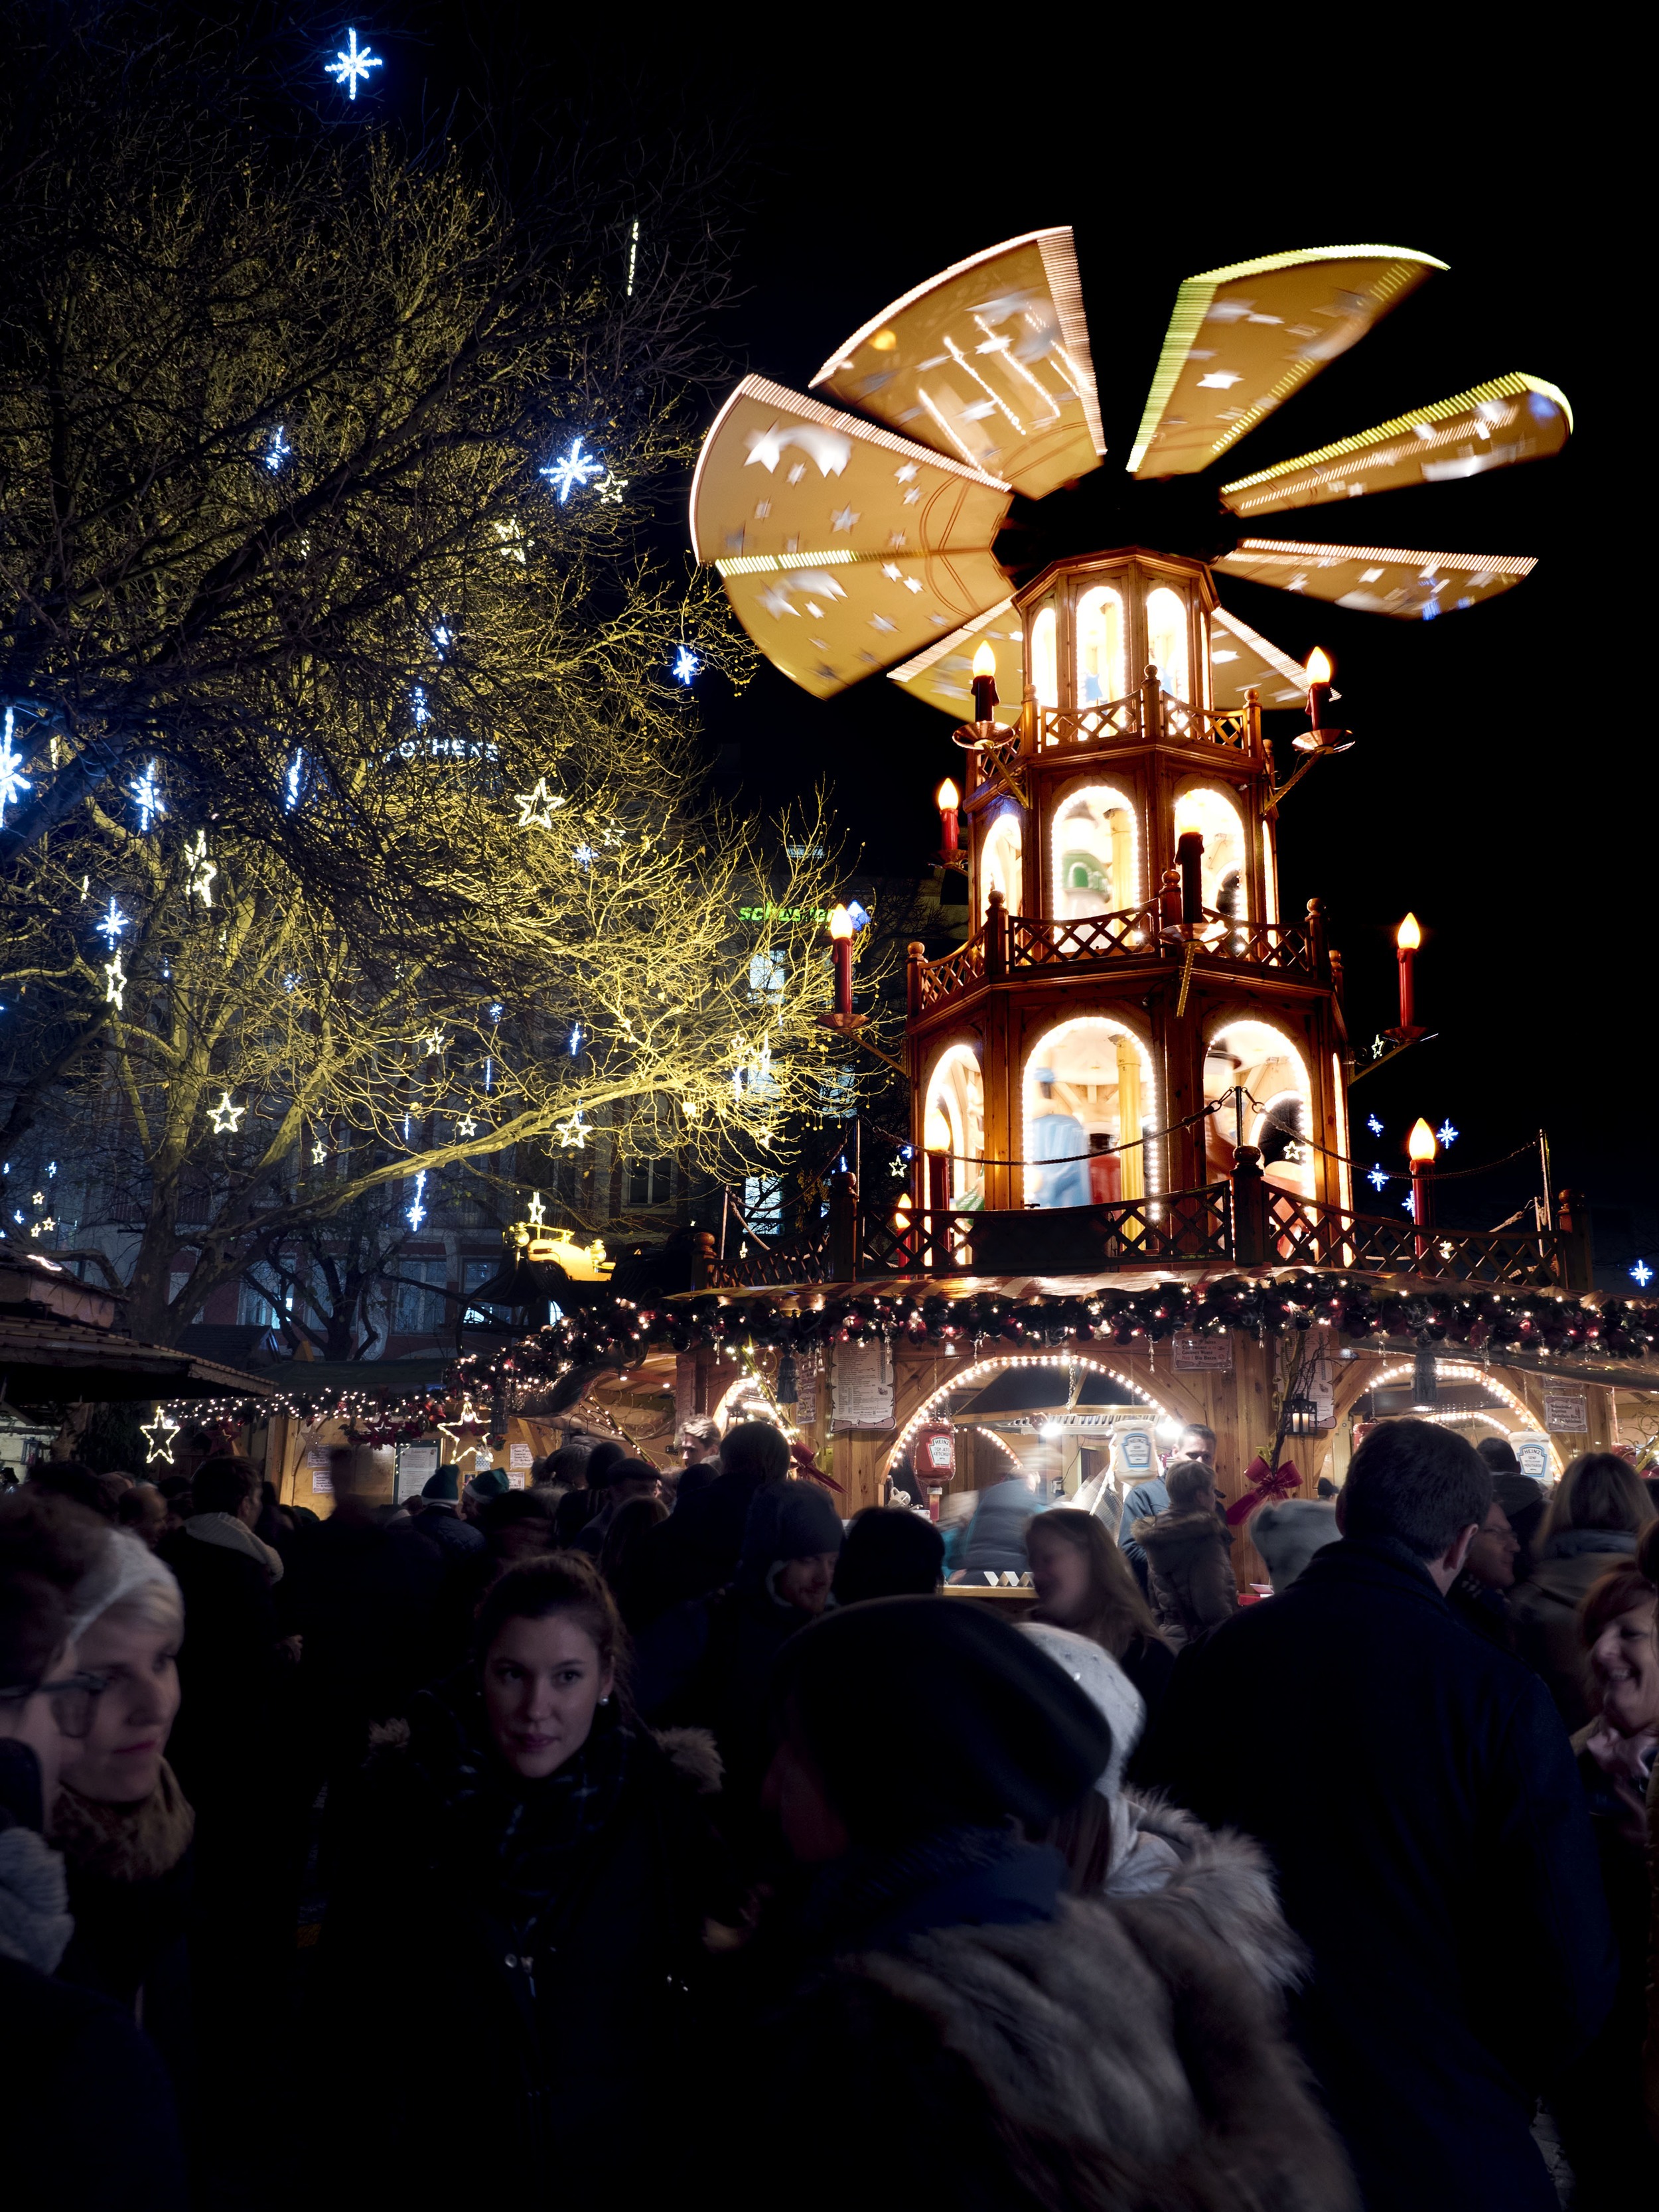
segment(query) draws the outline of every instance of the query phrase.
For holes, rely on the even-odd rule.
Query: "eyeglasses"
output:
[[[75,1739],[83,1738],[89,1733],[95,1701],[109,1687],[109,1676],[83,1671],[53,1681],[0,1689],[0,1703],[22,1704],[37,1695],[47,1697],[52,1701],[54,1717],[61,1734]]]

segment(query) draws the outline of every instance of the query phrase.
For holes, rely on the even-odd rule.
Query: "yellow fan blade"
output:
[[[1492,599],[1525,579],[1537,564],[1534,558],[1317,544],[1249,538],[1211,565],[1214,570],[1350,608],[1410,620],[1429,620]]]

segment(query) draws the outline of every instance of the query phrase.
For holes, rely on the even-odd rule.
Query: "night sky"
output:
[[[1395,1169],[1417,1114],[1462,1131],[1443,1166],[1474,1168],[1550,1131],[1557,1185],[1580,1184],[1601,1212],[1601,1260],[1659,1259],[1659,1192],[1645,1097],[1655,1071],[1645,1000],[1652,776],[1639,764],[1648,580],[1633,562],[1632,453],[1614,380],[1626,356],[1613,339],[1638,303],[1613,263],[1613,179],[1581,118],[1570,64],[1528,74],[1498,58],[1447,63],[1449,74],[1338,66],[1327,50],[1249,48],[1243,26],[1170,32],[1184,52],[1064,31],[1052,13],[1029,19],[1048,58],[1022,80],[1012,31],[965,59],[913,25],[884,53],[867,10],[817,32],[779,30],[752,12],[620,43],[540,18],[512,47],[521,67],[617,125],[631,112],[646,138],[712,124],[738,139],[738,300],[717,326],[730,362],[800,390],[835,345],[891,299],[959,258],[1047,223],[1074,226],[1109,452],[1092,477],[1015,515],[1032,527],[998,549],[1021,561],[1122,544],[1213,554],[1243,532],[1213,497],[1215,483],[1516,368],[1559,384],[1575,407],[1577,434],[1556,460],[1254,524],[1259,534],[1539,557],[1535,574],[1493,605],[1426,623],[1396,623],[1222,578],[1222,600],[1298,660],[1317,642],[1332,653],[1355,750],[1319,766],[1287,801],[1280,822],[1281,903],[1287,918],[1317,894],[1346,962],[1348,1020],[1363,1048],[1396,1013],[1394,927],[1409,908],[1424,924],[1417,1018],[1441,1033],[1355,1091],[1355,1135],[1373,1112],[1385,1125],[1373,1156]],[[1138,486],[1122,468],[1181,278],[1273,250],[1350,241],[1407,245],[1450,264],[1203,478]],[[860,872],[921,872],[938,837],[931,792],[957,762],[945,719],[878,676],[829,703],[812,701],[767,666],[739,697],[711,676],[698,685],[710,744],[739,747],[744,793],[773,806],[827,779]],[[1538,1188],[1535,1150],[1499,1174],[1443,1188],[1443,1218],[1496,1223]],[[380,41],[406,83],[465,66],[452,9],[421,37]],[[1268,716],[1285,765],[1300,716]],[[684,548],[684,512],[665,514],[665,551]]]

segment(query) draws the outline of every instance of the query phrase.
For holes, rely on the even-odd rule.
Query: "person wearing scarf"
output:
[[[1595,1715],[1571,1739],[1590,1811],[1619,1960],[1619,1985],[1612,2011],[1598,2039],[1550,2098],[1583,2210],[1659,2201],[1659,2148],[1647,2135],[1641,2117],[1641,2051],[1646,2021],[1650,1886],[1646,1860],[1648,1790],[1659,1749],[1659,1642],[1655,1639],[1659,1597],[1634,1560],[1624,1560],[1593,1584],[1580,1607],[1577,1626]]]
[[[512,2191],[515,2201],[635,2202],[672,2166],[679,2092],[690,2088],[707,1916],[736,1916],[698,1794],[719,1784],[706,1741],[665,1747],[636,1723],[627,1698],[625,1635],[605,1585],[585,1557],[560,1553],[508,1569],[480,1607],[472,1664],[412,1699],[405,1720],[382,1726],[349,1813],[318,1960],[316,2031],[346,2067],[316,2155],[345,2201],[452,2206]],[[413,2054],[471,2052],[485,2069],[469,2121],[453,2103],[435,2110]],[[648,2098],[638,2069],[650,2057]]]

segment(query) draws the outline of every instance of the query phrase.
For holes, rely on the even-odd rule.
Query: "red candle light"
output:
[[[1425,1119],[1418,1119],[1409,1134],[1407,1146],[1411,1173],[1413,1220],[1420,1231],[1428,1229],[1431,1221],[1431,1189],[1427,1173],[1437,1155],[1437,1141],[1433,1132]],[[1419,1255],[1425,1249],[1425,1242],[1420,1237],[1417,1242]]]
[[[832,947],[835,983],[835,1012],[838,1016],[850,1017],[852,1013],[852,941],[854,932],[851,914],[844,904],[838,904],[830,914],[828,925]]]
[[[1189,829],[1177,837],[1176,854],[1181,879],[1182,921],[1185,924],[1198,925],[1202,920],[1201,861],[1204,842],[1202,832]]]
[[[960,802],[960,793],[953,781],[948,778],[939,785],[936,796],[941,820],[942,851],[947,858],[954,856],[958,849],[958,823],[957,811]]]
[[[1400,1025],[1401,1031],[1411,1031],[1414,1027],[1414,955],[1421,942],[1420,927],[1414,915],[1409,913],[1396,932],[1399,974]]]
[[[975,653],[972,665],[972,685],[975,704],[975,721],[988,726],[993,721],[993,710],[999,702],[995,684],[995,654],[989,642],[981,642]]]
[[[1327,718],[1332,688],[1333,665],[1328,655],[1316,647],[1310,654],[1305,666],[1307,684],[1307,703],[1310,726],[1315,732],[1321,732],[1328,726]]]
[[[948,1207],[949,1174],[951,1137],[948,1119],[935,1108],[926,1115],[924,1129],[924,1150],[927,1156],[927,1203],[930,1211],[939,1213]]]

